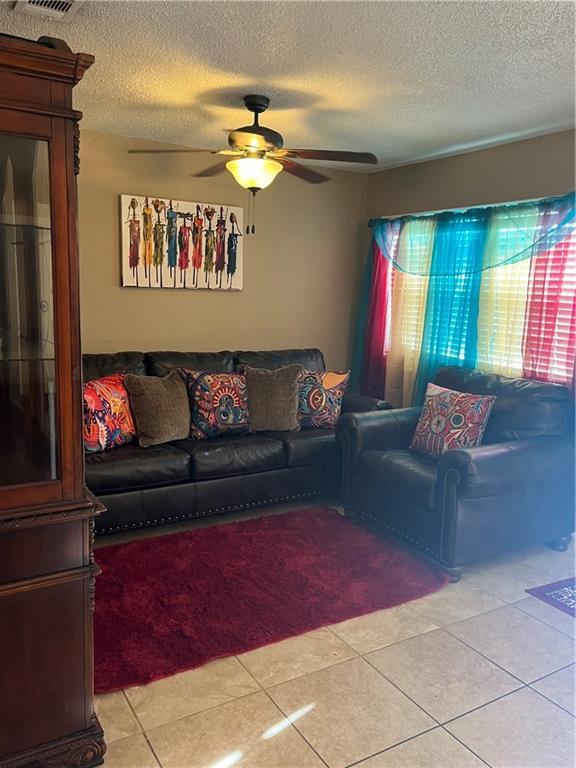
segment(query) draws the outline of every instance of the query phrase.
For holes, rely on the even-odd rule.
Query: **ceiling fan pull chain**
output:
[[[255,235],[255,227],[256,205],[256,194],[254,191],[253,196],[253,201],[252,220],[251,233]]]
[[[250,231],[250,214],[251,198],[251,194],[249,190],[248,193],[248,203],[247,222],[245,235],[249,235]]]

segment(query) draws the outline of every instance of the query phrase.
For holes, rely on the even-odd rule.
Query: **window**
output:
[[[559,200],[462,212],[446,212],[436,216],[406,217],[402,222],[394,260],[396,268],[393,273],[386,394],[393,403],[407,405],[418,400],[424,385],[441,365],[471,365],[485,371],[538,379],[569,385],[573,382],[576,351],[576,223],[569,217],[573,211],[573,197]]]

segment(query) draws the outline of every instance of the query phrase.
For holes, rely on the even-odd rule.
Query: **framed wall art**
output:
[[[243,211],[241,207],[199,202],[191,202],[147,196],[121,195],[121,271],[123,287],[201,290],[241,290],[243,286]]]

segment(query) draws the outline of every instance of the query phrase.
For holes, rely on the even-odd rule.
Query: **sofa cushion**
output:
[[[307,370],[316,371],[325,371],[325,365],[323,355],[319,349],[313,348],[308,348],[304,349],[296,349],[261,351],[237,351],[233,352],[234,364],[236,369],[246,366],[257,368],[262,368],[273,369],[295,364],[301,366]]]
[[[482,395],[493,395],[497,397],[488,420],[483,440],[484,444],[548,435],[555,436],[568,434],[573,418],[572,398],[568,389],[561,385],[519,378],[513,378],[495,374],[486,374],[474,369],[448,366],[439,370],[434,378],[434,383],[450,389]]]
[[[281,441],[284,446],[287,466],[304,466],[318,464],[334,464],[339,457],[334,429],[305,429],[299,432],[277,432],[279,431],[260,433],[264,436]]]
[[[130,444],[108,451],[86,455],[85,462],[86,485],[93,493],[137,489],[171,484],[188,480],[190,460],[189,454],[170,445],[162,445],[143,448],[135,444]]]
[[[187,452],[190,457],[190,477],[196,480],[254,473],[285,467],[284,445],[280,441],[266,437],[247,435],[245,436],[229,436],[198,441],[191,439],[177,441],[171,444],[180,450]]]
[[[212,352],[199,352],[161,351],[146,352],[145,360],[147,373],[156,376],[164,376],[174,369],[183,368],[197,371],[216,372],[230,372],[234,370],[232,353],[228,351]]]
[[[116,373],[132,373],[138,375],[143,375],[146,373],[144,352],[127,352],[92,354],[85,354],[82,356],[83,376],[84,383],[90,381]]]
[[[361,473],[372,482],[377,482],[382,492],[382,504],[394,501],[406,501],[409,505],[434,510],[438,464],[437,460],[423,455],[418,455],[406,450],[390,450],[385,452],[377,451],[365,451],[360,454]]]

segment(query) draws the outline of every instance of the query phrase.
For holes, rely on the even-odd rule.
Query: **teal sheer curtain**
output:
[[[436,231],[431,261],[420,357],[414,390],[414,404],[420,404],[423,400],[427,384],[440,367],[447,365],[475,366],[477,350],[477,321],[479,309],[479,295],[488,223],[491,214],[487,208],[456,214],[448,213],[438,215]]]

